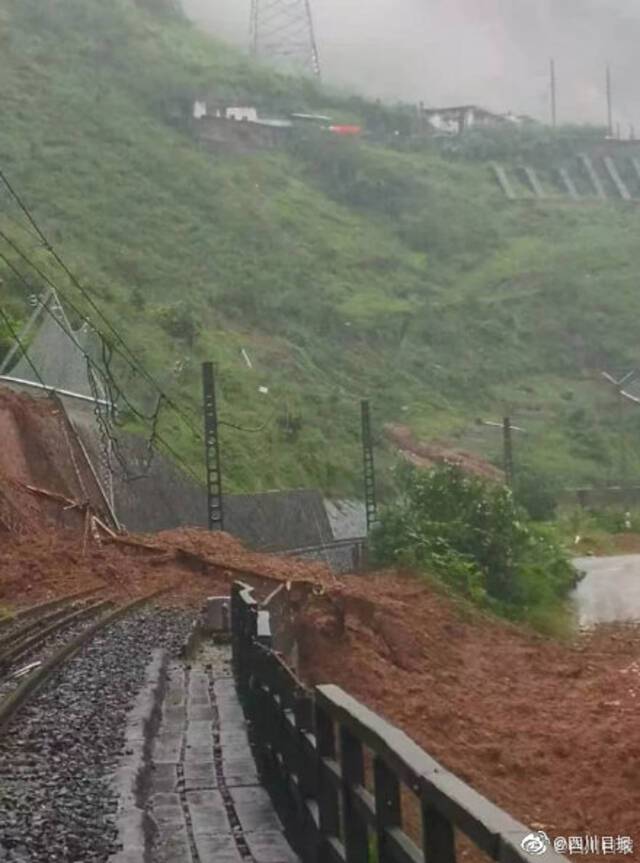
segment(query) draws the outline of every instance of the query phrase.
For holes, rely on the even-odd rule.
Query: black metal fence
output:
[[[232,628],[234,673],[252,732],[259,767],[294,845],[305,863],[456,863],[456,836],[465,836],[490,859],[503,863],[524,863],[542,859],[547,863],[559,863],[565,859],[548,848],[541,859],[539,843],[545,841],[473,790],[430,757],[411,739],[335,685],[319,686],[312,691],[303,686],[273,648],[268,613],[260,609],[250,587],[236,582],[232,598]],[[529,834],[539,853],[528,853],[521,845]],[[418,818],[407,818],[407,808],[419,813]],[[410,835],[421,834],[420,845]]]

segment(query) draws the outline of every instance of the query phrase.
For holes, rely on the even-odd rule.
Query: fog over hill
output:
[[[370,95],[413,101],[423,100],[428,104],[480,103],[496,109],[529,113],[543,120],[549,117],[549,58],[554,55],[557,64],[559,113],[561,121],[604,122],[606,118],[605,89],[605,65],[610,61],[614,83],[615,119],[626,137],[632,122],[640,129],[640,55],[636,49],[640,38],[640,5],[634,0],[366,0],[313,0],[316,27],[325,77],[330,82],[351,86]],[[243,46],[248,42],[249,0],[182,0],[188,13],[213,31]]]

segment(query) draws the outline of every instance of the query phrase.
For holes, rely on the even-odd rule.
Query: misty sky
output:
[[[633,122],[640,134],[640,0],[312,0],[321,60],[325,79],[383,99],[422,100],[429,105],[478,103],[497,110],[528,113],[545,120],[549,117],[549,57],[556,57],[559,119],[563,121],[606,122],[605,65],[611,63],[614,86],[615,121],[620,123],[625,136]],[[218,34],[240,45],[247,46],[250,0],[183,0],[187,12]]]

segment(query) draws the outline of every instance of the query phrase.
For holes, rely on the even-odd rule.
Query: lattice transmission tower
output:
[[[258,59],[285,62],[289,65],[309,72],[314,76],[320,79],[321,69],[310,0],[251,0],[251,52]]]

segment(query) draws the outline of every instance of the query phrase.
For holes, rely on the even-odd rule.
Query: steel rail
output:
[[[113,599],[106,599],[74,611],[69,614],[64,614],[68,609],[63,609],[54,613],[50,618],[46,618],[44,622],[49,621],[49,626],[32,634],[33,623],[23,638],[17,633],[17,640],[11,639],[13,643],[0,653],[0,675],[12,664],[24,655],[32,651],[54,634],[69,627],[85,618],[93,616],[113,605]]]
[[[0,621],[0,632],[12,624],[25,619],[50,611],[77,600],[85,598],[105,589],[104,587],[98,587],[70,594],[50,600],[12,612],[5,618]]]
[[[0,730],[4,730],[9,722],[15,715],[29,700],[64,664],[70,660],[101,631],[171,589],[171,587],[165,587],[135,599],[124,605],[120,606],[85,629],[77,636],[44,661],[41,666],[22,681],[17,688],[0,702]]]
[[[5,650],[10,650],[16,643],[25,639],[31,634],[53,623],[68,614],[73,610],[79,610],[80,606],[88,601],[86,600],[72,600],[70,602],[34,619],[26,618],[27,622],[23,625],[0,637],[0,665],[2,664],[2,660]]]

